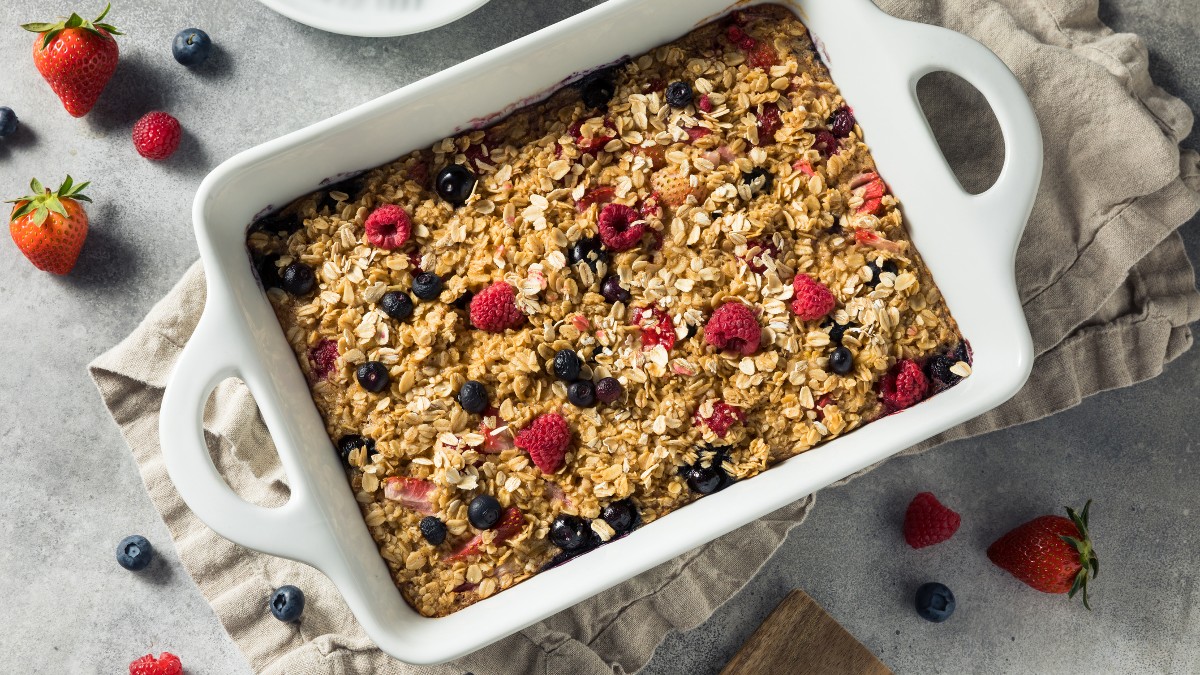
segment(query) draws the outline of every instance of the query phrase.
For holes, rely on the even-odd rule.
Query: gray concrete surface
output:
[[[69,119],[29,63],[30,38],[15,25],[60,14],[72,3],[44,0],[0,2],[0,104],[15,108],[25,124],[19,136],[0,143],[0,195],[17,197],[33,174],[48,182],[66,174],[93,181],[92,234],[75,274],[62,280],[34,271],[7,241],[0,242],[0,458],[0,597],[0,673],[120,673],[138,655],[168,649],[182,656],[191,675],[246,673],[248,669],[176,559],[124,445],[85,373],[85,363],[124,337],[197,256],[188,219],[197,182],[212,167],[237,151],[313,122],[589,7],[595,0],[496,0],[468,19],[421,36],[375,41],[326,35],[279,18],[250,0],[170,3],[122,0],[110,19],[127,30],[121,66],[95,112],[84,120]],[[1156,381],[1096,397],[1049,420],[890,463],[869,477],[819,495],[817,511],[745,590],[696,630],[667,638],[646,673],[715,673],[790,588],[804,588],[898,673],[1200,672],[1200,590],[1197,573],[1200,462],[1194,442],[1200,353],[1193,349]],[[1091,614],[1062,598],[1040,596],[990,568],[980,551],[1014,522],[1095,497],[1094,527],[1104,564]],[[1104,16],[1115,28],[1145,35],[1160,84],[1200,107],[1199,19],[1193,0],[1101,0]],[[929,488],[965,514],[962,532],[930,553],[909,551],[901,543],[897,523],[908,497]],[[179,155],[163,165],[136,157],[127,135],[136,116],[158,107],[179,116],[188,133]],[[173,63],[168,50],[173,32],[192,24],[208,30],[221,48],[211,66],[192,74]],[[946,625],[924,624],[907,606],[914,587],[931,578],[948,583],[959,597],[959,611]],[[112,562],[115,542],[136,531],[160,545],[161,559],[149,575],[129,576]],[[1184,230],[1194,261],[1200,253],[1200,219]]]

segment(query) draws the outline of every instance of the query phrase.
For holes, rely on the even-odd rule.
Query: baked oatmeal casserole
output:
[[[908,239],[897,203],[878,174],[852,112],[831,81],[803,24],[783,6],[765,5],[735,13],[660,48],[603,70],[483,129],[468,131],[301,199],[250,227],[251,256],[347,471],[367,524],[405,599],[424,616],[444,616],[799,453],[945,389],[970,374],[968,351],[933,281]]]

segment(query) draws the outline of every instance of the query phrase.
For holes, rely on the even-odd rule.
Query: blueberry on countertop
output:
[[[435,191],[444,200],[456,206],[464,204],[470,197],[474,189],[477,179],[470,169],[462,165],[456,164],[451,164],[440,170],[435,179]]]
[[[297,587],[292,585],[284,585],[275,590],[270,600],[270,607],[272,615],[277,619],[283,622],[293,622],[299,619],[303,612],[305,601],[304,593]]]
[[[552,522],[549,532],[549,539],[551,543],[565,551],[575,551],[583,547],[588,543],[590,527],[586,520],[576,516],[561,514]]]
[[[438,298],[442,290],[443,284],[442,278],[432,272],[423,272],[414,277],[412,289],[415,295],[422,300],[434,300]]]
[[[915,606],[918,614],[923,618],[932,622],[942,622],[946,620],[953,614],[956,604],[954,596],[948,587],[940,583],[930,582],[924,584],[918,588],[915,598]]]
[[[19,125],[19,121],[15,113],[11,108],[4,106],[0,106],[0,138],[6,137],[14,134],[17,130]]]
[[[637,519],[637,511],[636,507],[631,499],[627,498],[606,505],[601,511],[600,516],[618,535],[623,534],[633,529]]]
[[[420,521],[419,526],[422,535],[429,544],[437,546],[443,543],[447,534],[447,529],[444,523],[440,519],[435,516],[426,516]]]
[[[366,390],[373,393],[378,393],[387,387],[390,382],[390,375],[388,369],[383,363],[376,361],[368,361],[357,367],[356,374],[356,378],[359,384]]]
[[[574,382],[579,376],[582,365],[582,361],[574,350],[568,349],[560,349],[555,355],[553,362],[553,369],[556,377],[565,382]]]
[[[486,387],[479,381],[471,380],[464,383],[458,394],[458,400],[463,409],[468,413],[477,414],[481,413],[488,407],[489,397]]]
[[[568,390],[568,400],[574,405],[581,408],[587,408],[595,405],[595,388],[592,382],[585,380],[580,380],[569,385]]]
[[[119,564],[126,569],[132,571],[138,571],[147,567],[153,559],[153,548],[149,541],[140,535],[132,535],[123,539],[119,544],[116,551],[116,557]]]
[[[314,289],[316,284],[315,274],[312,268],[304,263],[297,261],[288,265],[283,271],[281,277],[282,289],[295,296],[305,296]]]
[[[854,361],[852,353],[845,346],[839,346],[830,354],[829,361],[830,370],[836,374],[841,375],[845,375],[853,369],[854,365]]]
[[[668,85],[665,92],[665,98],[667,103],[671,106],[677,108],[684,108],[693,102],[693,92],[692,88],[688,83],[681,81],[675,81]]]
[[[498,523],[502,515],[502,507],[496,498],[489,495],[478,495],[468,505],[468,520],[473,527],[483,530],[491,529]]]
[[[187,28],[176,34],[172,44],[172,52],[176,61],[182,65],[190,67],[197,66],[204,62],[210,57],[212,50],[212,42],[207,33],[197,28]]]
[[[402,321],[409,319],[414,314],[414,304],[411,298],[407,293],[400,291],[390,291],[382,296],[379,302],[380,307],[389,317]]]

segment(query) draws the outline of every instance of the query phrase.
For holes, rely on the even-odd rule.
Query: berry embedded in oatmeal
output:
[[[783,7],[762,4],[593,75],[488,127],[462,133],[297,201],[250,229],[251,256],[341,457],[363,517],[404,598],[424,616],[443,616],[515,585],[791,457],[944,390],[970,375],[970,352],[907,234],[896,199],[877,170],[852,110],[831,81],[803,25]]]

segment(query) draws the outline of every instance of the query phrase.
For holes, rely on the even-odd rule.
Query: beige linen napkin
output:
[[[944,25],[976,37],[1000,55],[1023,82],[1038,111],[1045,137],[1046,167],[1043,185],[1017,260],[1019,285],[1039,356],[1030,382],[1011,402],[909,451],[1039,418],[1076,404],[1085,396],[1152,377],[1192,343],[1188,323],[1200,318],[1200,301],[1177,228],[1200,208],[1200,156],[1178,150],[1193,121],[1185,105],[1158,89],[1148,77],[1146,52],[1135,36],[1113,34],[1098,20],[1096,0],[882,0],[880,6],[902,17]],[[191,334],[205,302],[203,272],[197,263],[129,338],[91,364],[91,374],[134,454],[151,497],[173,535],[180,558],[255,671],[287,675],[325,673],[630,673],[643,666],[666,633],[696,626],[747,582],[813,506],[811,496],[450,665],[411,667],[383,655],[364,634],[327,578],[304,565],[242,549],[211,532],[182,503],[165,471],[158,440],[158,415],[163,388],[180,350]],[[287,498],[284,476],[251,397],[243,386],[228,381],[217,390],[204,419],[216,460],[232,486],[252,502],[275,505]],[[957,135],[988,120],[963,110],[973,91],[942,78],[927,90],[930,117],[951,122],[943,145],[968,186],[985,186],[1003,151],[994,133],[981,146]],[[270,590],[286,582],[303,587],[308,600],[304,621],[295,627],[272,619],[264,606]]]

